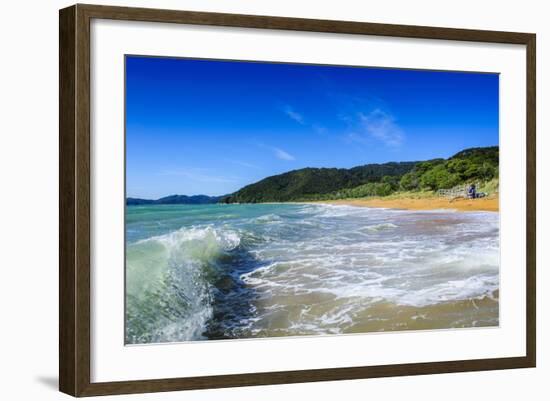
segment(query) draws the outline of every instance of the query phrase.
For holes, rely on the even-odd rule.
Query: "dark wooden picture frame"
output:
[[[535,122],[536,118],[535,91],[536,60],[535,56],[536,34],[381,24],[354,22],[148,9],[87,5],[79,4],[60,10],[59,21],[60,70],[59,81],[60,98],[59,109],[60,138],[59,193],[60,255],[59,320],[59,391],[75,396],[86,396],[259,385],[397,376],[534,367],[536,363],[536,270],[535,262],[536,246]],[[514,44],[526,45],[527,152],[526,281],[526,356],[516,357],[357,367],[290,371],[163,379],[92,383],[90,379],[91,354],[90,349],[90,147],[90,23],[93,18],[103,19],[170,23],[366,35]]]

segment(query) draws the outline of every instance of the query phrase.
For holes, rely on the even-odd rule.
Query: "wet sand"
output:
[[[364,306],[362,310],[351,314],[350,320],[338,327],[327,327],[321,334],[312,327],[301,327],[295,323],[301,321],[306,317],[316,316],[320,318],[330,316],[335,304],[345,304],[350,299],[343,299],[339,300],[328,294],[322,294],[316,293],[291,297],[275,297],[269,300],[268,305],[258,305],[262,308],[271,305],[279,305],[278,310],[267,315],[259,321],[260,330],[250,333],[246,333],[245,337],[273,337],[324,334],[344,334],[414,330],[431,330],[499,326],[499,291],[497,290],[490,295],[478,298],[450,301],[445,301],[436,304],[421,306],[401,305],[386,301],[380,301]],[[356,301],[359,306],[362,301],[361,297],[357,297]]]
[[[451,199],[443,197],[405,198],[393,198],[392,196],[385,198],[344,199],[340,200],[320,201],[319,203],[368,207],[416,210],[452,209],[460,211],[484,211],[499,212],[499,199],[495,196],[485,198],[475,199],[455,198]]]

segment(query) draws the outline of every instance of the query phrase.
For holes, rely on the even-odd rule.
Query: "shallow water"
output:
[[[254,205],[164,205],[127,207],[126,216],[127,247],[126,252],[126,343],[175,342],[192,340],[352,333],[376,331],[498,326],[499,250],[498,213],[484,212],[463,213],[450,211],[410,211],[310,204],[259,204]]]

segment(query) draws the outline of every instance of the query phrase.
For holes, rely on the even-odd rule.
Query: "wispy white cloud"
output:
[[[313,130],[317,134],[323,135],[327,133],[328,130],[322,125],[318,123],[312,122],[307,121],[306,117],[302,114],[296,111],[289,105],[285,105],[282,109],[286,116],[299,124],[309,128]]]
[[[305,120],[303,115],[295,111],[294,111],[292,107],[288,105],[286,105],[283,109],[283,111],[289,118],[302,125],[305,125]]]
[[[254,164],[239,160],[227,159],[223,159],[227,162],[230,163],[243,167],[250,168],[259,169],[260,167]]]
[[[297,159],[291,154],[282,148],[268,145],[261,142],[256,142],[256,146],[263,149],[268,150],[277,158],[281,160],[288,161],[292,161]]]
[[[405,141],[405,135],[403,131],[396,122],[394,117],[390,114],[382,110],[377,108],[367,114],[362,112],[357,113],[356,125],[354,131],[348,134],[346,139],[350,141],[357,142],[365,144],[372,140],[378,141],[391,148],[397,148]]]
[[[295,160],[295,157],[289,153],[282,149],[275,147],[273,147],[272,150],[273,151],[275,156],[280,159],[283,160],[287,161],[291,161]]]
[[[404,134],[400,127],[397,125],[393,116],[379,109],[376,109],[366,115],[360,112],[359,117],[365,131],[374,138],[381,141],[387,146],[396,147],[402,144],[404,139]]]

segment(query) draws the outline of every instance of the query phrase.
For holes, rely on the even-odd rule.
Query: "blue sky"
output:
[[[488,74],[309,65],[141,57],[126,56],[126,153],[127,195],[132,197],[157,198],[172,194],[195,194],[218,195],[226,194],[268,176],[305,167],[351,167],[364,164],[394,161],[411,161],[450,156],[464,148],[498,145],[498,74]]]

